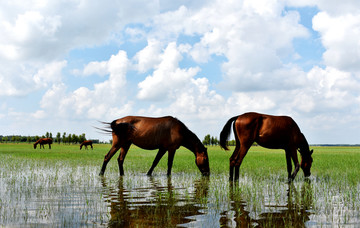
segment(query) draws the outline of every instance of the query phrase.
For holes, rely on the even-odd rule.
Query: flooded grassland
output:
[[[291,185],[286,182],[286,165],[284,152],[267,150],[254,146],[245,159],[242,168],[239,183],[228,182],[228,163],[231,152],[225,152],[216,147],[209,148],[211,174],[209,178],[202,177],[195,164],[193,154],[182,147],[176,154],[171,178],[166,176],[166,155],[161,161],[151,177],[145,175],[155,157],[156,151],[144,151],[137,148],[131,148],[124,164],[125,176],[119,177],[116,156],[110,162],[103,178],[98,176],[104,156],[110,145],[97,145],[94,150],[80,151],[77,146],[54,145],[52,150],[33,150],[29,144],[0,144],[0,226],[13,226],[30,227],[43,225],[48,226],[140,227],[334,227],[360,227],[360,187],[358,162],[360,157],[360,149],[352,147],[314,147],[314,161],[311,178],[305,180],[301,171]]]

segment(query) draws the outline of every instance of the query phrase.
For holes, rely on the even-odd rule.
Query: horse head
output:
[[[34,143],[33,146],[35,150],[37,146],[37,143]]]
[[[311,156],[313,152],[313,150],[312,150],[307,153],[309,154],[300,154],[303,156],[301,156],[302,158],[301,163],[301,167],[304,173],[305,178],[306,177],[309,177],[311,174],[310,170],[312,165],[313,160]]]
[[[203,145],[200,150],[196,150],[195,156],[196,156],[195,162],[203,176],[209,176],[210,174],[209,161],[207,151],[207,147],[206,149]]]

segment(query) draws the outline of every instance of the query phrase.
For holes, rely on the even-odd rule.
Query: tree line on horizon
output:
[[[59,131],[54,138],[51,132],[46,132],[46,134],[41,136],[30,136],[12,135],[8,135],[6,136],[0,135],[0,142],[5,143],[9,142],[16,143],[24,142],[31,143],[36,142],[38,139],[43,138],[52,138],[54,142],[60,144],[60,143],[67,144],[74,144],[81,143],[86,140],[86,136],[85,133],[79,135],[73,134],[67,134],[65,131],[62,135]],[[93,139],[91,140],[95,143],[99,143],[99,139]]]
[[[209,134],[207,134],[204,138],[202,142],[205,146],[215,146],[219,145],[220,142],[217,137],[212,136]],[[236,141],[234,140],[228,140],[227,143],[228,146],[234,146],[236,145]]]

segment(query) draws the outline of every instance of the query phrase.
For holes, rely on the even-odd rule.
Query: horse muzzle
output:
[[[202,172],[202,175],[205,176],[210,176],[210,172]]]

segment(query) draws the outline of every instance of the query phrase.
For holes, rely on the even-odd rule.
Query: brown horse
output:
[[[33,144],[35,150],[37,146],[37,144],[40,144],[40,150],[42,146],[43,149],[44,148],[44,144],[48,144],[49,145],[49,149],[51,149],[52,139],[50,138],[41,138],[38,140]]]
[[[246,113],[239,116],[236,116],[228,120],[220,134],[220,146],[226,150],[228,149],[226,142],[230,134],[231,126],[232,122],[234,122],[233,129],[236,142],[236,147],[230,159],[230,181],[233,181],[233,171],[235,167],[235,180],[238,180],[239,176],[239,169],[242,162],[249,149],[252,145],[255,142],[266,148],[275,149],[284,149],[286,154],[287,168],[289,181],[293,181],[300,168],[297,155],[298,148],[302,158],[301,163],[301,167],[306,178],[311,175],[310,170],[313,160],[311,156],[314,150],[310,151],[308,143],[305,137],[301,132],[298,126],[292,118],[287,116],[274,116],[256,113]],[[294,171],[291,175],[292,169],[291,159],[292,159],[295,167]]]
[[[82,142],[80,146],[80,151],[84,145],[86,150],[88,149],[87,146],[90,145],[91,147],[91,149],[93,149],[93,145],[92,147],[93,142],[90,140],[86,140]]]
[[[168,166],[167,175],[171,175],[171,171],[175,152],[181,145],[193,152],[196,158],[195,162],[200,171],[203,175],[209,175],[209,163],[207,150],[195,134],[188,129],[182,122],[175,118],[169,116],[167,117],[156,118],[133,116],[128,116],[113,121],[110,125],[112,136],[113,140],[111,149],[106,155],[100,172],[100,176],[104,174],[108,162],[119,149],[121,149],[118,159],[118,163],[120,175],[124,175],[123,164],[126,155],[132,143],[133,144],[143,149],[150,150],[159,149],[151,167],[147,173],[147,175],[151,175],[154,169],[164,154],[168,151]]]

